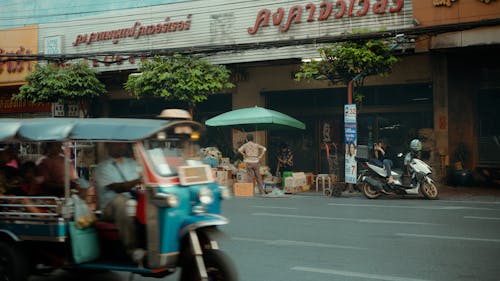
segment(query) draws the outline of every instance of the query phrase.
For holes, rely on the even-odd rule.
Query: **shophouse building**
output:
[[[329,172],[326,150],[339,156],[338,163],[343,163],[343,108],[347,101],[346,85],[333,85],[322,81],[296,82],[294,76],[303,60],[318,57],[317,48],[323,44],[354,39],[363,36],[374,38],[401,39],[395,52],[400,59],[389,76],[368,77],[363,88],[357,90],[365,97],[358,110],[358,144],[370,145],[375,139],[386,137],[396,150],[403,150],[412,138],[425,136],[427,155],[439,172],[455,161],[453,152],[461,141],[471,152],[466,164],[471,170],[479,165],[500,165],[500,153],[494,141],[499,132],[491,117],[499,119],[492,107],[499,98],[498,38],[499,0],[487,4],[477,0],[439,1],[382,0],[378,1],[341,0],[337,1],[235,1],[212,0],[207,1],[186,1],[140,8],[117,10],[104,14],[40,25],[38,49],[40,54],[62,54],[71,62],[71,58],[86,58],[98,71],[110,94],[91,109],[94,116],[122,116],[153,117],[165,107],[182,106],[157,99],[136,99],[122,89],[129,74],[137,71],[140,61],[155,55],[166,55],[176,52],[196,54],[231,69],[236,87],[225,93],[213,96],[195,109],[195,119],[202,121],[219,113],[239,108],[258,105],[284,112],[306,123],[306,131],[260,132],[257,137],[269,148],[267,161],[270,166],[275,166],[274,155],[280,142],[287,142],[295,153],[295,169],[317,173]],[[213,146],[228,147],[241,141],[243,133],[210,128],[208,136]]]
[[[426,54],[432,62],[434,104],[433,108],[434,128],[436,135],[436,148],[448,161],[449,166],[453,171],[456,162],[460,160],[459,154],[465,156],[463,168],[476,171],[492,180],[499,179],[500,155],[500,144],[498,140],[500,133],[498,106],[500,102],[500,57],[498,53],[500,49],[500,1],[477,1],[413,1],[413,11],[417,29],[424,31],[417,41],[414,52]]]
[[[38,53],[38,25],[29,25],[22,27],[0,30],[0,55],[4,55],[0,59],[0,117],[20,117],[43,116],[50,116],[51,112],[51,104],[32,104],[25,101],[20,101],[12,100],[12,96],[19,92],[19,87],[26,83],[25,77],[35,66],[35,61],[16,59],[17,55],[30,55]]]

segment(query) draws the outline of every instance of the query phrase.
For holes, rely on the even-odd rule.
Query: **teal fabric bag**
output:
[[[89,227],[82,229],[77,228],[75,222],[71,221],[68,226],[69,226],[69,231],[73,256],[75,263],[82,263],[91,261],[97,259],[100,255],[100,251],[98,238],[97,231],[94,227]]]

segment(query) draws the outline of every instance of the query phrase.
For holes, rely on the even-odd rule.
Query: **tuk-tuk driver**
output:
[[[130,193],[131,189],[142,183],[137,164],[134,159],[126,156],[128,148],[128,144],[124,143],[107,143],[107,148],[109,157],[97,165],[95,175],[98,198],[103,220],[112,221],[117,225],[120,239],[125,245],[127,254],[136,262],[140,262],[145,255],[145,251],[139,247],[137,239],[135,217],[127,215],[127,202],[132,199]]]

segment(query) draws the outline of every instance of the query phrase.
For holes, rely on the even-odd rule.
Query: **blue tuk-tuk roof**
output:
[[[121,118],[38,118],[24,119],[0,118],[0,142],[23,141],[65,141],[69,140],[82,141],[135,141],[149,137],[156,133],[169,127],[179,121],[160,119],[143,119]],[[196,123],[192,121],[185,121],[191,123]]]

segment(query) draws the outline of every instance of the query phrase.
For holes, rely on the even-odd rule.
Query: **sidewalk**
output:
[[[472,199],[477,200],[496,201],[500,202],[500,187],[466,187],[456,186],[458,187],[443,185],[438,185],[438,198],[442,200],[465,200]],[[296,195],[321,196],[324,196],[322,191],[315,192],[317,191],[312,190],[308,192],[304,192],[293,194]],[[363,193],[356,192],[354,193],[349,193],[343,192],[341,197],[364,197]]]
[[[489,198],[500,202],[500,187],[464,187],[458,186],[456,187],[444,185],[438,186],[439,194],[439,199],[451,199],[458,200],[456,199],[478,198]]]

